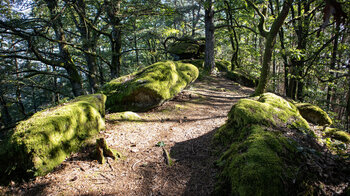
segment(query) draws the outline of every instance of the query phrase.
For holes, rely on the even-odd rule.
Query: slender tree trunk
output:
[[[289,10],[293,2],[293,0],[288,0],[284,2],[283,7],[281,12],[278,16],[274,21],[269,32],[265,32],[267,31],[262,29],[263,27],[260,22],[260,24],[259,24],[261,31],[266,37],[265,47],[263,61],[260,77],[258,86],[257,87],[254,94],[259,95],[265,92],[269,78],[270,70],[270,64],[273,50],[276,38],[276,37],[286,18],[289,12]],[[265,22],[263,21],[266,18],[262,18],[262,22]]]
[[[214,15],[213,4],[212,0],[206,0],[205,15],[205,35],[206,39],[205,50],[205,67],[211,74],[215,67],[215,58],[214,53],[215,39],[214,34],[215,30],[214,21]]]
[[[96,58],[92,53],[96,52],[96,47],[98,36],[97,32],[92,30],[86,23],[84,17],[86,17],[86,5],[84,1],[85,0],[78,0],[76,6],[77,4],[77,10],[78,8],[80,13],[79,16],[79,22],[80,23],[76,22],[77,29],[79,30],[81,37],[83,47],[84,51],[86,51],[84,54],[88,69],[89,73],[87,75],[89,83],[89,92],[92,94],[97,92],[99,88],[99,83],[97,77],[98,73],[98,67],[96,63]]]
[[[112,50],[112,61],[111,66],[112,64],[111,73],[111,78],[115,78],[120,77],[121,71],[121,50],[122,44],[121,35],[122,33],[118,23],[117,25],[116,25],[113,27],[111,44]]]
[[[140,66],[139,57],[139,53],[138,49],[137,40],[136,29],[137,31],[136,22],[136,18],[133,24],[133,31],[134,45],[136,56],[136,63],[138,67]]]
[[[24,105],[22,101],[21,88],[19,83],[17,82],[16,83],[16,103],[18,107],[19,111],[23,117],[26,117],[26,114]],[[16,69],[16,76],[18,82],[20,75],[19,77],[19,74],[18,74],[20,70],[19,71],[19,67],[18,62],[16,57],[14,60],[14,61]]]
[[[109,19],[109,23],[111,24],[112,28],[112,32],[110,37],[112,54],[112,60],[110,70],[111,68],[111,78],[115,78],[120,77],[121,71],[121,59],[122,39],[121,41],[122,36],[121,23],[120,12],[120,8],[121,0],[105,0],[105,5],[107,10],[107,14]]]
[[[55,104],[59,103],[59,93],[57,92],[53,92],[52,99],[52,103]],[[54,89],[58,89],[57,76],[54,76],[53,79],[53,83]],[[53,66],[52,67],[53,72],[56,72],[56,68],[57,67]]]
[[[2,121],[4,124],[5,125],[10,125],[12,122],[12,118],[10,114],[9,110],[7,106],[7,103],[4,96],[3,95],[3,91],[2,93],[0,89],[0,100],[1,108],[1,112],[0,116]]]
[[[339,23],[336,23],[335,36],[334,42],[333,45],[332,55],[330,65],[330,71],[331,79],[337,76],[336,75],[333,70],[335,69],[336,65],[338,50],[338,42],[339,36],[338,32],[340,31],[340,27]],[[327,90],[327,107],[328,111],[330,109],[332,104],[333,94],[336,89],[335,90],[332,86],[328,85]],[[335,81],[334,81],[335,83],[337,82]]]
[[[225,1],[226,7],[226,19],[228,27],[230,41],[233,52],[231,59],[231,71],[234,71],[238,65],[238,52],[239,48],[238,44],[239,44],[237,37],[237,34],[233,26],[233,16],[232,14],[230,5],[228,1]]]
[[[62,60],[63,66],[66,70],[68,74],[70,83],[71,83],[74,96],[79,96],[84,94],[81,78],[73,61],[69,52],[68,47],[64,42],[66,42],[65,33],[63,29],[63,23],[62,25],[61,15],[58,9],[58,2],[55,0],[46,0],[46,3],[49,9],[53,29],[54,29],[56,37],[57,40],[62,41],[58,44],[59,46],[60,56]]]

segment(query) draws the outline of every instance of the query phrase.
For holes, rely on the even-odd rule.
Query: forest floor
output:
[[[151,111],[143,113],[138,113],[143,119],[135,121],[113,121],[106,114],[106,131],[101,132],[100,136],[105,138],[108,145],[122,154],[122,158],[115,160],[107,158],[107,162],[103,165],[92,159],[90,155],[94,148],[94,145],[88,145],[80,152],[74,154],[60,165],[56,170],[42,177],[38,177],[30,182],[17,183],[13,182],[10,186],[0,188],[0,193],[5,193],[9,195],[208,195],[213,191],[217,172],[214,166],[214,162],[217,158],[211,144],[212,138],[216,130],[226,122],[228,112],[234,103],[241,99],[249,96],[253,90],[221,77],[212,76],[194,83],[172,100]],[[174,162],[172,166],[167,165],[162,147],[157,146],[157,142],[164,142],[164,147],[169,153]]]

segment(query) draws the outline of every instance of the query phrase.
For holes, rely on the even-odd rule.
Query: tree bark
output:
[[[89,73],[87,74],[89,82],[89,92],[92,94],[97,92],[99,88],[99,82],[97,78],[98,72],[97,60],[95,56],[91,54],[96,53],[96,47],[98,36],[98,32],[94,31],[87,25],[85,21],[86,13],[86,5],[84,0],[79,0],[75,3],[77,3],[77,8],[80,13],[79,14],[79,23],[76,24],[78,29],[80,33],[80,37],[82,41],[82,47],[85,51],[84,54],[88,69]]]
[[[205,68],[210,72],[208,73],[212,73],[215,67],[215,58],[214,53],[215,39],[214,35],[215,29],[214,22],[214,18],[213,1],[211,0],[206,0],[205,11],[205,37],[206,41],[205,48]]]
[[[267,32],[264,28],[264,24],[265,17],[264,15],[260,13],[261,19],[259,26],[259,30],[263,36],[267,37],[266,38],[265,47],[263,61],[259,82],[254,94],[259,95],[265,92],[269,78],[270,70],[270,65],[272,54],[273,48],[275,43],[276,37],[286,18],[289,12],[289,10],[293,2],[293,0],[288,0],[284,2],[283,7],[281,12],[278,16],[274,21],[271,27],[270,31]],[[252,6],[251,2],[247,1],[249,2]]]
[[[55,0],[45,0],[47,5],[49,9],[52,26],[55,32],[56,38],[57,40],[62,41],[58,43],[59,47],[60,55],[63,66],[66,70],[68,74],[74,96],[79,96],[84,94],[81,78],[78,71],[77,70],[75,65],[69,52],[67,44],[64,44],[66,41],[65,33],[63,27],[62,21],[61,14],[58,9],[58,2]]]
[[[2,121],[4,125],[10,125],[12,122],[12,118],[10,114],[9,110],[7,106],[7,103],[4,96],[3,95],[3,91],[2,93],[0,88],[0,103],[2,107],[1,106],[1,110],[2,108],[0,116],[1,117],[1,121]]]
[[[121,64],[121,59],[122,39],[121,41],[122,35],[121,26],[120,9],[121,0],[110,1],[106,0],[105,1],[106,8],[107,10],[107,14],[109,18],[109,23],[111,24],[112,28],[112,32],[110,37],[112,53],[112,60],[110,70],[111,68],[111,78],[116,78],[120,76]]]

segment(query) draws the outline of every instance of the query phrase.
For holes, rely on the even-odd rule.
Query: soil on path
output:
[[[217,158],[212,151],[211,141],[213,135],[218,128],[226,122],[228,112],[234,103],[252,93],[252,89],[238,85],[238,84],[220,77],[213,76],[194,83],[190,88],[185,90],[172,100],[153,110],[145,113],[138,113],[143,119],[136,121],[111,121],[108,114],[106,118],[106,130],[100,134],[105,138],[109,146],[119,151],[124,156],[117,160],[107,159],[107,163],[102,165],[91,159],[90,155],[94,148],[93,146],[87,146],[80,152],[74,154],[64,162],[53,172],[45,176],[36,178],[32,181],[18,184],[14,183],[7,187],[0,187],[0,193],[6,192],[10,195],[209,195],[214,188],[216,172],[214,162]],[[155,144],[162,141],[165,145],[165,149],[169,152],[174,162],[173,166],[168,166],[165,159],[163,149]]]

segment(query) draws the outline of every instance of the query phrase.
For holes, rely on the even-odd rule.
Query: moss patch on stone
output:
[[[294,141],[286,137],[283,130],[292,128],[307,134],[314,135],[306,120],[302,118],[295,105],[278,96],[271,93],[265,93],[256,100],[246,99],[242,99],[234,105],[228,115],[228,119],[225,125],[219,128],[218,132],[214,135],[214,143],[227,149],[222,155],[218,162],[218,164],[222,170],[218,177],[218,183],[215,192],[218,195],[282,195],[289,189],[288,184],[292,184],[291,178],[296,172],[296,167],[291,164],[294,159],[294,154],[296,150],[296,145]]]
[[[108,115],[108,120],[113,120],[111,121],[120,120],[129,121],[142,120],[142,118],[136,113],[130,111],[126,111],[126,112],[113,113],[113,114]]]
[[[131,111],[143,111],[160,105],[165,101],[170,99],[180,92],[192,82],[196,80],[199,73],[198,68],[191,64],[171,61],[166,61],[162,62],[159,62],[149,66],[138,72],[110,81],[102,88],[101,93],[107,95],[106,108],[112,112]]]
[[[313,105],[309,103],[297,103],[295,104],[299,110],[300,114],[309,122],[320,125],[330,125],[332,124],[332,120],[330,118],[327,113],[317,106]]]
[[[78,97],[65,105],[47,109],[37,113],[27,120],[21,121],[9,135],[6,140],[2,144],[0,150],[0,172],[2,181],[7,180],[13,177],[18,177],[22,178],[44,175],[51,171],[68,157],[73,152],[77,152],[86,139],[98,134],[100,131],[105,129],[105,125],[103,117],[104,113],[104,105],[106,100],[106,96],[101,94],[95,94]]]
[[[325,135],[332,138],[343,142],[347,144],[349,144],[350,142],[350,134],[344,131],[342,131],[336,128],[332,128],[326,127],[324,133],[325,131]]]
[[[187,37],[189,38],[183,38],[179,39],[173,43],[169,45],[168,50],[169,53],[176,56],[181,60],[182,59],[190,59],[192,58],[197,59],[201,57],[204,57],[205,44],[205,40],[199,39],[194,39]]]
[[[220,72],[228,72],[231,68],[231,63],[229,61],[223,60],[216,60],[215,62],[215,66],[217,67]]]
[[[216,66],[220,72],[225,72],[225,77],[238,83],[245,86],[250,87],[256,87],[258,83],[258,79],[253,77],[246,73],[238,69],[234,70],[236,71],[231,71],[231,62],[224,60],[218,60],[214,62]]]

